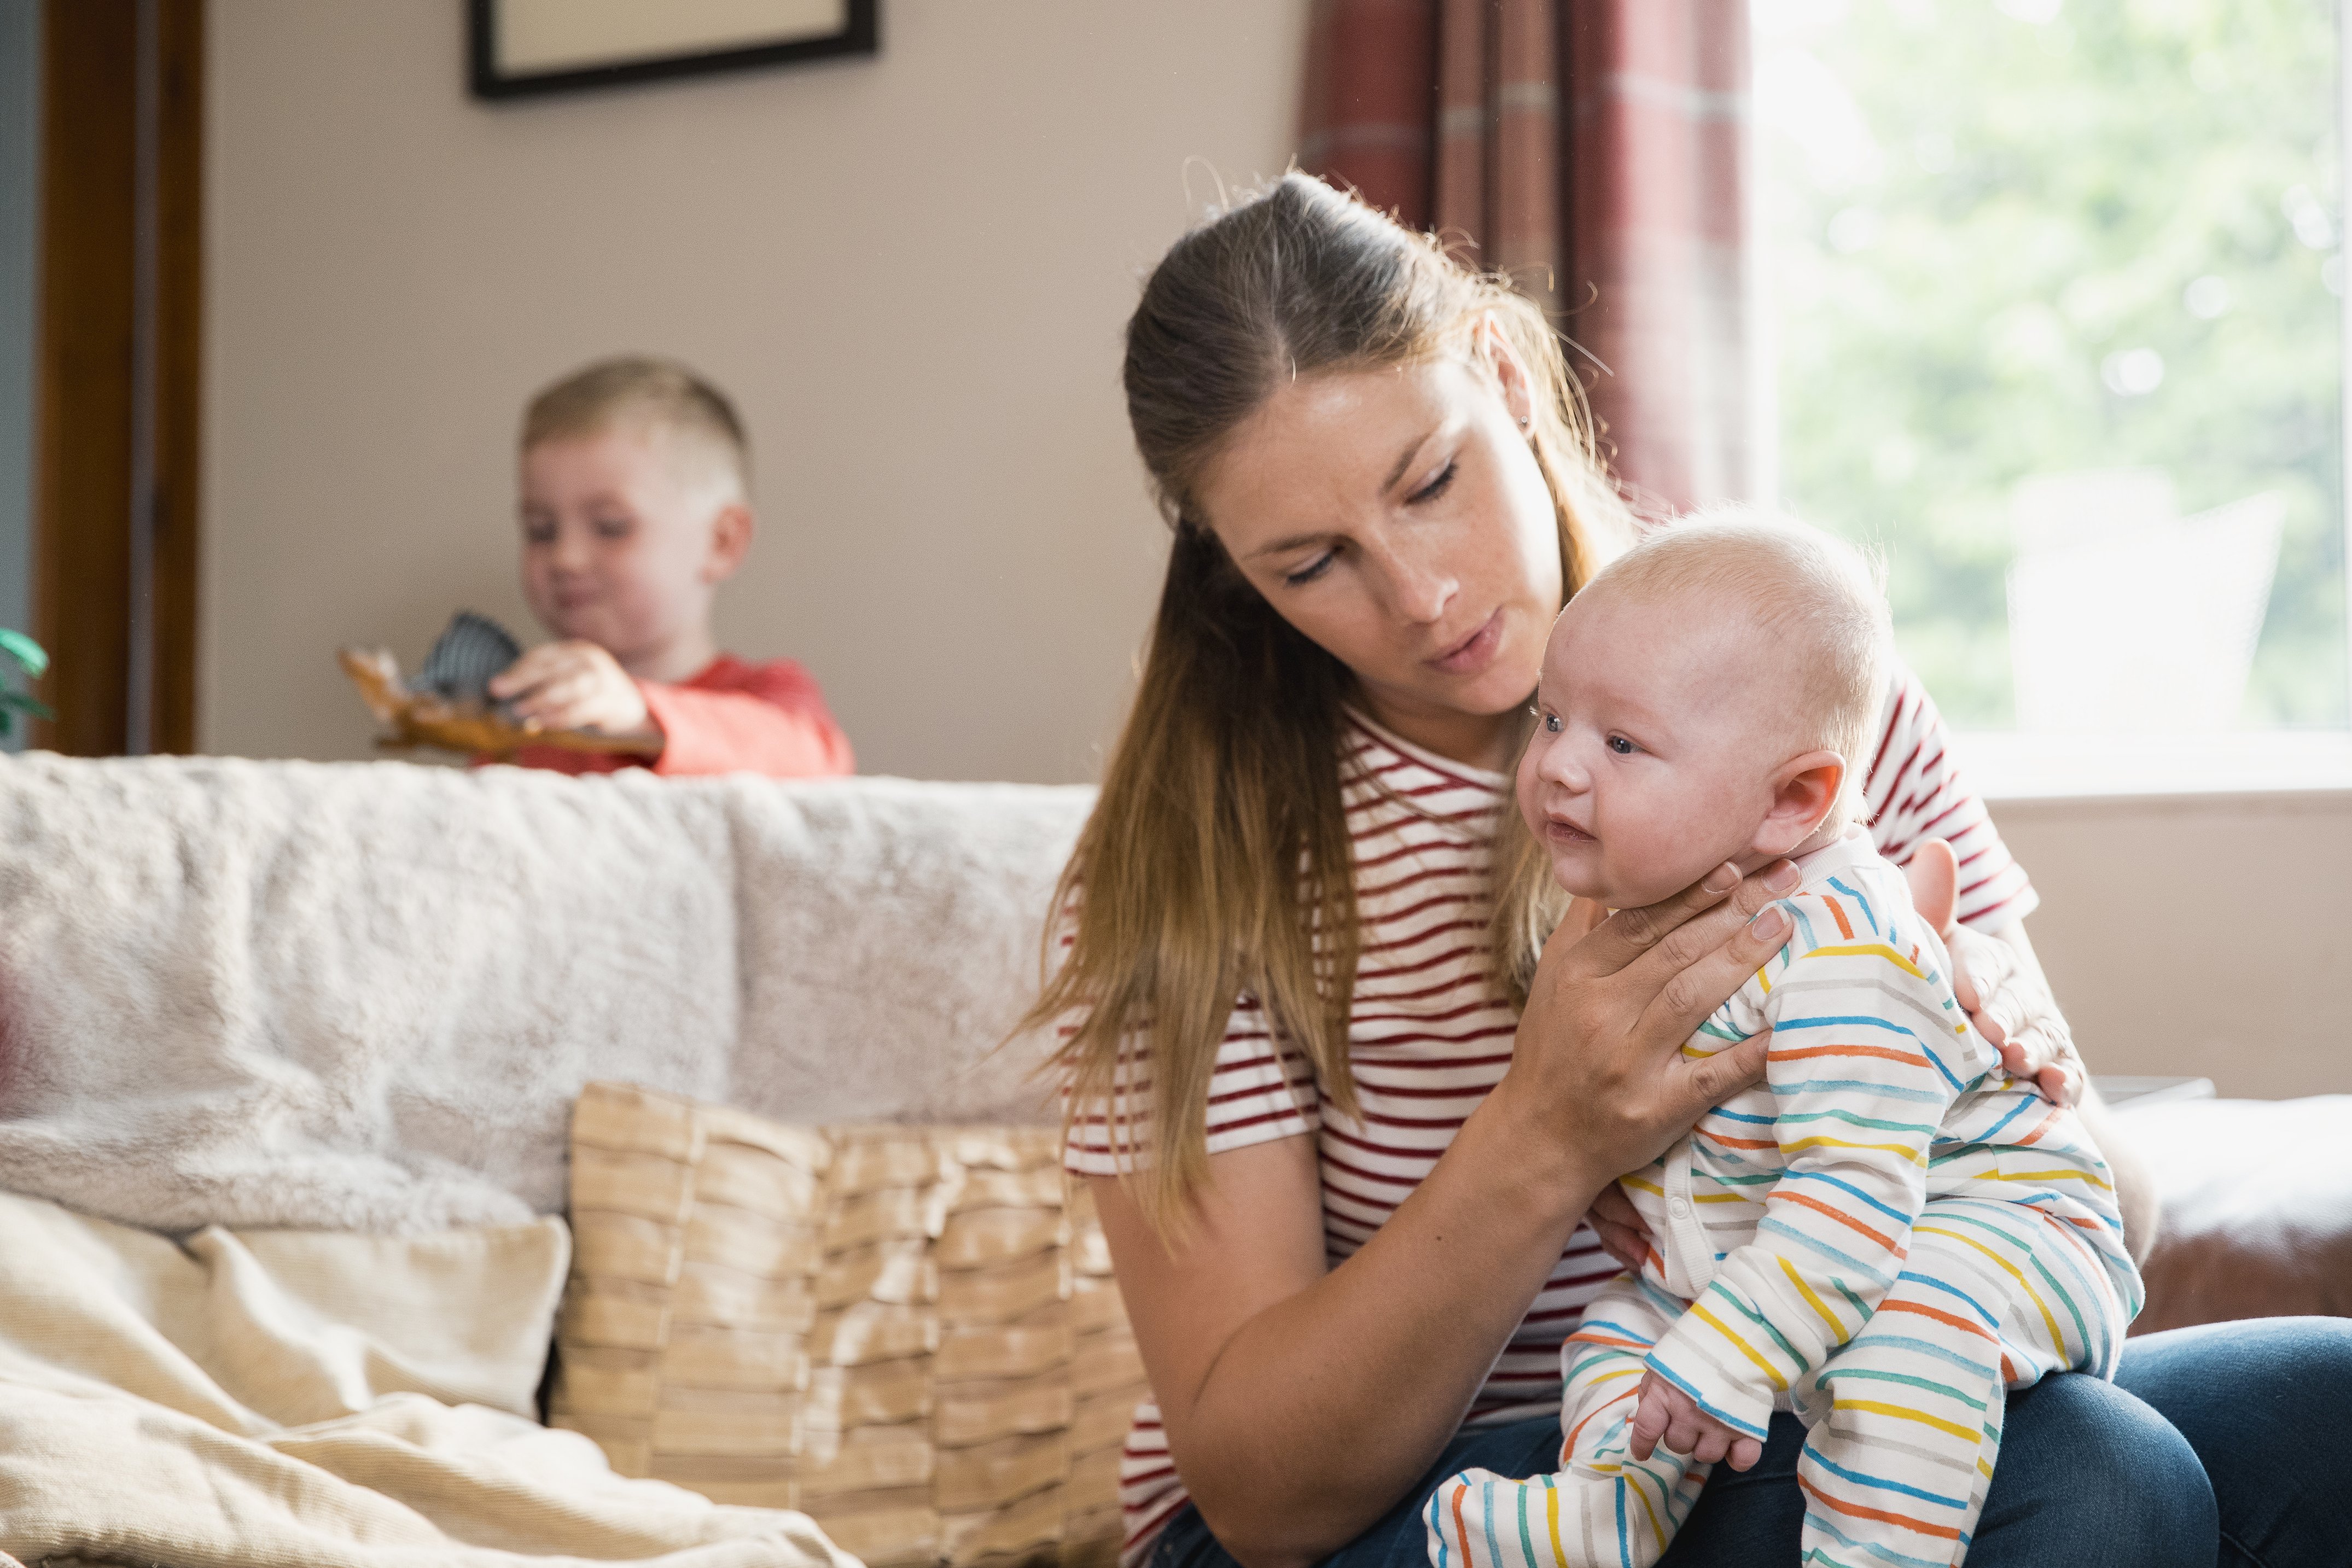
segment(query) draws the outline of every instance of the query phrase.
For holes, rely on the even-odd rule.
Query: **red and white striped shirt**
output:
[[[1488,867],[1500,812],[1513,808],[1510,778],[1436,757],[1352,713],[1343,736],[1343,803],[1354,852],[1361,953],[1349,1019],[1350,1060],[1360,1111],[1352,1118],[1323,1100],[1310,1062],[1271,1033],[1256,998],[1242,996],[1229,1019],[1210,1085],[1206,1144],[1211,1154],[1307,1134],[1318,1138],[1328,1262],[1335,1269],[1363,1245],[1427,1174],[1508,1064],[1517,1017],[1487,979]],[[2031,911],[2037,896],[1953,766],[1939,716],[1916,678],[1898,667],[1865,789],[1878,851],[1900,864],[1922,839],[1946,839],[1960,862],[1959,918],[1986,931],[2005,927]],[[1474,1401],[1466,1424],[1492,1424],[1557,1413],[1560,1397],[1559,1346],[1599,1287],[1621,1270],[1589,1228],[1579,1228]],[[1121,1497],[1127,1525],[1123,1563],[1135,1563],[1187,1497],[1171,1460],[1156,1405],[1139,1406],[1121,1461]],[[1149,1086],[1129,1082],[1128,1096],[1074,1117],[1065,1166],[1081,1176],[1118,1175],[1113,1119],[1139,1112]]]

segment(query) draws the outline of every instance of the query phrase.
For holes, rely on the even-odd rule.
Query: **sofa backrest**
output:
[[[141,1225],[404,1228],[505,1221],[561,1207],[568,1108],[586,1082],[618,1079],[800,1123],[1043,1121],[1055,1114],[1034,1035],[998,1047],[1035,991],[1041,929],[1054,881],[1092,800],[1087,789],[865,779],[783,783],[747,778],[674,782],[635,773],[585,780],[513,769],[164,758],[85,761],[38,754],[0,761],[0,1186]]]

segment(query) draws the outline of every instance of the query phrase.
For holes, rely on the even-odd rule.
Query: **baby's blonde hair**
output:
[[[1815,749],[1833,750],[1846,762],[1843,788],[1825,823],[1833,830],[1866,817],[1863,787],[1890,672],[1891,622],[1879,564],[1854,546],[1783,514],[1751,507],[1724,507],[1696,513],[1640,540],[1597,576],[1593,587],[1647,599],[1704,597],[1743,614],[1785,654],[1797,676],[1790,694],[1788,741],[1794,755]]]
[[[684,438],[717,460],[741,498],[749,498],[751,477],[749,445],[740,419],[724,392],[681,363],[648,357],[632,356],[610,359],[587,365],[540,391],[525,410],[520,445],[524,452],[544,441],[590,436],[632,420]]]

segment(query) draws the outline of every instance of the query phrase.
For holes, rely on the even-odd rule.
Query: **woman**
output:
[[[1536,308],[1346,197],[1297,174],[1180,241],[1154,272],[1129,328],[1125,379],[1133,429],[1176,535],[1138,700],[1066,879],[1068,950],[1038,1009],[1062,1020],[1072,1091],[1068,1166],[1089,1180],[1159,1405],[1139,1412],[1122,1472],[1131,1562],[1280,1568],[1423,1561],[1420,1506],[1438,1479],[1471,1464],[1520,1477],[1555,1467],[1559,1344],[1591,1291],[1640,1243],[1610,1183],[1665,1148],[1711,1103],[1759,1074],[1764,1042],[1685,1062],[1679,1044],[1781,941],[1786,862],[1743,880],[1727,865],[1665,904],[1608,917],[1562,910],[1507,792],[1546,632],[1560,604],[1629,531],[1592,455],[1557,340]],[[1971,1563],[2213,1563],[2217,1535],[2273,1568],[2326,1561],[2352,1521],[2317,1478],[2352,1406],[2352,1330],[2294,1320],[2136,1342],[2118,1385],[2062,1375],[2016,1396]],[[1949,773],[1934,710],[1905,677],[1868,783],[1880,847],[1900,861],[1928,837],[1955,841],[1961,921],[1955,949],[1985,986],[1979,1019],[2017,1070],[2069,1096],[2079,1075],[2018,923],[2033,898],[1982,810]],[[1801,1435],[1785,1416],[1755,1469],[1716,1475],[1665,1560],[1677,1565],[1795,1562],[1802,1505],[1793,1469]],[[2147,1192],[2107,1134],[2137,1242],[2147,1240]],[[2243,1419],[2249,1408],[2314,1413],[2301,1427]]]

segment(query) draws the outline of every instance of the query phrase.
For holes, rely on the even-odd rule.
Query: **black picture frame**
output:
[[[604,65],[523,74],[502,73],[498,63],[497,31],[501,0],[467,0],[468,82],[474,97],[497,101],[833,57],[878,55],[880,0],[845,0],[845,23],[837,32],[783,42],[696,53],[634,58]]]

